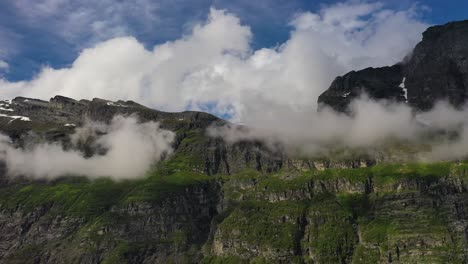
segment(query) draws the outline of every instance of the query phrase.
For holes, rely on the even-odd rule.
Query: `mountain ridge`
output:
[[[406,103],[418,111],[426,111],[432,108],[437,101],[446,100],[457,108],[464,105],[468,97],[467,93],[468,89],[468,49],[466,45],[468,41],[468,20],[449,22],[444,25],[430,27],[424,32],[422,41],[418,43],[410,55],[395,65],[376,68],[368,68],[357,71],[352,71],[343,76],[337,77],[328,89],[319,96],[318,100],[319,110],[327,105],[337,111],[344,112],[348,111],[349,103],[363,94],[367,95],[374,99],[386,99],[397,102]]]
[[[299,263],[468,263],[468,163],[461,161],[414,163],[404,155],[413,155],[412,146],[406,142],[394,142],[390,149],[378,149],[374,152],[340,149],[328,156],[298,157],[279,149],[273,149],[260,140],[248,139],[232,142],[206,134],[211,126],[233,125],[208,113],[192,112],[169,113],[151,109],[132,101],[77,100],[57,95],[48,101],[22,97],[0,102],[0,133],[7,135],[15,149],[28,149],[31,144],[54,143],[68,150],[74,148],[71,136],[89,121],[108,123],[116,116],[138,116],[140,122],[158,122],[161,128],[174,132],[173,152],[153,166],[142,177],[115,180],[110,177],[89,178],[83,175],[68,175],[52,178],[34,178],[29,175],[11,176],[4,162],[0,162],[0,263]],[[429,29],[407,64],[352,72],[337,78],[319,99],[319,105],[327,105],[340,112],[346,112],[350,102],[365,92],[373,99],[384,99],[409,104],[419,110],[426,110],[437,100],[447,97],[452,104],[461,104],[463,100],[455,100],[468,85],[459,79],[457,71],[468,77],[463,60],[458,60],[451,69],[426,66],[445,77],[445,92],[440,93],[425,81],[425,67],[415,67],[434,55],[424,45],[452,45],[436,41],[441,36],[456,36],[449,32],[468,29],[468,20]],[[101,154],[94,150],[94,138],[77,147],[86,158]],[[463,58],[466,46],[457,46],[462,55],[446,54],[433,63],[450,63],[453,58]],[[429,90],[428,96],[419,100],[419,94]],[[467,34],[461,37],[461,42],[468,44]],[[414,75],[407,74],[410,68]]]

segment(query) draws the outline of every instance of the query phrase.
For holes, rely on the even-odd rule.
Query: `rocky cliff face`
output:
[[[348,106],[352,99],[364,93],[375,99],[384,99],[407,103],[418,110],[429,110],[438,100],[446,100],[457,107],[464,105],[468,96],[468,20],[458,22],[452,22],[445,25],[431,27],[423,33],[423,39],[415,48],[410,56],[402,62],[392,67],[370,68],[355,72],[354,71],[336,79],[329,88],[318,99],[319,107],[330,106],[334,109],[342,112],[348,110]]]
[[[161,123],[162,127],[176,132],[173,154],[150,171],[147,177],[139,180],[116,182],[106,179],[90,180],[83,177],[66,177],[53,180],[32,180],[27,177],[9,178],[4,164],[0,164],[0,262],[11,263],[218,263],[232,262],[240,263],[253,261],[271,263],[349,263],[372,258],[385,262],[389,257],[414,260],[424,260],[452,258],[459,260],[464,257],[463,234],[465,223],[463,203],[459,204],[457,198],[443,199],[436,195],[443,193],[450,197],[463,196],[466,189],[459,173],[450,179],[446,171],[426,177],[435,177],[429,188],[425,176],[416,171],[410,172],[393,171],[382,175],[377,168],[388,159],[364,153],[311,159],[298,159],[269,149],[260,142],[240,142],[230,145],[221,139],[207,136],[206,129],[212,125],[221,125],[226,122],[208,114],[195,112],[167,113],[150,109],[132,102],[113,102],[99,99],[78,101],[58,96],[48,102],[27,98],[16,98],[11,101],[3,101],[0,120],[2,133],[10,136],[18,147],[28,144],[33,134],[34,141],[62,142],[66,146],[75,128],[90,119],[108,122],[116,115],[136,114],[144,121],[153,120]],[[434,234],[431,240],[411,240],[388,231],[408,232],[399,225],[410,215],[412,219],[421,218],[421,222],[410,222],[408,229],[420,228],[413,235],[434,233],[433,229],[425,230],[426,218],[433,213],[449,215],[449,210],[457,210],[462,213],[454,214],[435,227],[442,233]],[[403,203],[416,204],[401,215]],[[444,247],[455,247],[458,251],[450,254],[443,251]],[[437,194],[427,193],[428,188],[436,190]]]
[[[79,101],[61,96],[56,96],[48,101],[44,101],[30,98],[18,97],[10,101],[0,101],[0,133],[7,135],[20,147],[32,138],[36,141],[62,142],[65,146],[69,146],[70,136],[77,127],[81,126],[89,120],[109,123],[114,116],[121,115],[126,116],[135,115],[143,122],[152,121],[159,122],[162,128],[176,132],[176,138],[173,146],[176,157],[181,157],[181,162],[197,171],[212,175],[220,173],[227,174],[233,174],[249,168],[265,172],[274,172],[283,168],[304,169],[320,169],[336,167],[361,167],[394,158],[389,156],[381,157],[371,156],[364,153],[334,160],[327,157],[318,158],[314,160],[296,160],[280,150],[273,150],[260,141],[242,141],[230,144],[219,138],[209,136],[207,130],[212,126],[221,126],[228,123],[227,122],[207,113],[189,111],[178,113],[171,113],[154,110],[130,101],[125,102],[121,101],[114,102],[97,98],[90,101],[86,100]]]
[[[70,148],[70,136],[76,128],[89,120],[108,122],[116,115],[136,115],[143,121],[157,121],[164,128],[175,132],[174,152],[149,171],[146,177],[134,180],[116,181],[104,178],[93,180],[78,176],[69,176],[51,180],[34,180],[26,176],[11,178],[4,163],[0,162],[0,263],[302,263],[468,263],[468,164],[452,162],[429,164],[405,164],[410,147],[399,148],[396,144],[389,152],[335,152],[332,156],[300,158],[267,147],[261,141],[244,141],[230,144],[221,139],[207,136],[207,128],[227,123],[211,115],[199,112],[168,113],[154,110],[130,101],[80,100],[57,96],[48,101],[19,97],[9,101],[0,101],[0,132],[10,137],[16,147],[23,147],[31,142],[59,142]],[[346,112],[351,101],[363,92],[374,98],[408,103],[424,111],[436,100],[446,98],[458,107],[465,101],[464,90],[467,86],[466,39],[467,21],[428,29],[410,60],[395,66],[352,72],[335,80],[328,91],[319,98],[320,103]],[[428,75],[441,77],[435,80]]]
[[[0,198],[0,262],[5,263],[463,263],[467,258],[468,201],[467,164],[440,163],[431,165],[380,165],[371,168],[310,171],[304,173],[284,172],[273,175],[251,170],[228,176],[199,178],[195,181],[181,183],[180,174],[176,182],[169,176],[164,180],[153,176],[140,182],[117,183],[106,180],[91,182],[84,179],[60,179],[53,182],[22,182],[2,187]]]
[[[404,89],[400,86],[403,80],[401,64],[390,67],[376,68],[369,68],[359,71],[353,71],[343,76],[338,77],[334,80],[329,89],[320,95],[318,99],[319,104],[319,108],[326,106],[331,106],[335,111],[342,112],[347,112],[349,104],[355,99],[365,94],[371,98],[379,100],[384,99],[399,102],[404,102],[406,101]]]
[[[207,136],[207,128],[214,125],[221,125],[227,123],[210,114],[199,112],[168,113],[151,109],[130,101],[125,102],[119,101],[115,102],[99,99],[77,101],[73,99],[60,96],[55,96],[49,102],[30,98],[17,97],[11,101],[0,101],[0,132],[11,137],[15,143],[21,146],[24,142],[26,136],[30,136],[32,131],[37,138],[49,141],[61,141],[66,145],[70,135],[74,132],[75,127],[81,126],[88,120],[110,122],[115,115],[135,115],[143,122],[152,121],[159,122],[162,128],[176,132],[177,136],[173,147],[177,153],[182,153],[191,166],[208,174],[225,173],[234,173],[246,168],[254,168],[265,171],[277,170],[282,166],[283,154],[270,151],[263,144],[254,142],[242,142],[235,144],[226,144],[223,140]]]

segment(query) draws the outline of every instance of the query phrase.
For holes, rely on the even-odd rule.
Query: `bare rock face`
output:
[[[464,21],[449,23],[445,25],[431,27],[423,33],[423,39],[415,48],[410,60],[405,64],[404,71],[406,78],[406,87],[408,90],[408,99],[410,104],[419,109],[425,110],[431,108],[436,100],[445,99],[457,107],[463,105],[468,97],[468,20]]]
[[[430,164],[404,164],[405,147],[400,151],[398,145],[388,158],[385,153],[336,153],[332,156],[304,158],[291,157],[279,150],[274,152],[259,141],[228,142],[207,135],[206,130],[213,125],[222,125],[227,123],[210,114],[197,112],[168,113],[151,109],[131,101],[79,100],[57,96],[48,101],[21,97],[0,102],[0,133],[7,135],[20,148],[28,135],[33,132],[40,140],[65,143],[74,130],[89,119],[108,123],[115,115],[136,115],[143,121],[159,122],[161,127],[175,132],[174,152],[146,177],[138,180],[114,181],[107,179],[90,180],[83,177],[67,177],[51,180],[8,177],[6,165],[0,161],[0,263],[298,263],[468,263],[468,163],[449,162]],[[467,75],[468,21],[430,28],[424,34],[424,38],[407,62],[390,67],[372,68],[351,72],[335,80],[328,91],[320,96],[319,103],[347,113],[351,101],[365,92],[371,98],[407,103],[418,109],[429,109],[437,100],[447,99],[457,107],[466,101]]]
[[[464,21],[452,22],[445,25],[431,27],[423,33],[423,39],[415,48],[411,56],[404,61],[391,67],[369,68],[358,71],[353,71],[343,76],[337,77],[326,91],[318,97],[319,110],[326,106],[340,112],[348,112],[351,101],[364,93],[373,99],[383,99],[400,102],[406,102],[417,110],[429,110],[437,101],[446,100],[456,107],[460,107],[465,104],[468,97],[468,20]]]
[[[318,99],[319,106],[319,110],[325,106],[331,106],[335,111],[342,112],[348,112],[349,104],[355,99],[364,94],[373,99],[383,99],[401,102],[405,101],[405,94],[403,89],[400,85],[403,79],[400,65],[396,65],[391,67],[375,68],[369,68],[359,71],[353,71],[343,76],[337,77],[332,83],[329,89],[320,95]]]

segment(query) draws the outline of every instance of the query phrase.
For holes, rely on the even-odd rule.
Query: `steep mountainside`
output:
[[[423,39],[415,48],[410,56],[404,61],[392,67],[370,68],[355,72],[351,72],[342,77],[337,77],[328,90],[321,95],[318,100],[320,107],[327,105],[338,111],[345,111],[352,99],[357,98],[363,91],[372,98],[381,99],[388,99],[407,103],[419,110],[429,110],[436,101],[445,99],[458,108],[467,102],[468,93],[468,20],[457,22],[452,22],[445,25],[431,27],[423,33]]]
[[[443,162],[428,164],[407,163],[414,151],[409,143],[396,142],[388,148],[362,152],[358,150],[338,149],[325,157],[297,157],[278,148],[273,150],[260,141],[242,141],[232,144],[207,134],[209,127],[224,125],[228,123],[209,114],[198,112],[167,113],[151,109],[131,101],[79,100],[57,96],[48,101],[19,97],[9,101],[0,101],[0,133],[8,136],[15,148],[26,148],[34,143],[55,142],[67,149],[73,148],[71,135],[88,120],[109,123],[117,115],[136,115],[142,122],[157,121],[164,128],[174,132],[173,153],[166,157],[138,179],[116,181],[111,178],[90,179],[79,175],[69,175],[53,179],[32,179],[30,175],[10,176],[4,162],[0,162],[0,263],[305,263],[468,263],[468,162]],[[352,72],[335,80],[328,91],[319,98],[320,104],[327,104],[340,111],[347,111],[348,104],[363,91],[373,98],[407,102],[419,109],[426,109],[437,99],[448,97],[453,104],[460,105],[465,99],[463,91],[467,87],[466,36],[467,22],[458,22],[429,29],[409,61],[395,66]],[[86,157],[98,154],[92,141],[77,147]],[[427,74],[440,74],[440,83],[431,82]]]
[[[468,216],[465,212],[468,205],[467,165],[455,163],[392,165],[376,158],[355,153],[334,159],[292,159],[283,154],[273,152],[258,142],[240,142],[232,145],[206,135],[206,129],[212,125],[220,125],[226,122],[208,114],[192,112],[168,113],[152,110],[132,102],[114,102],[97,99],[84,102],[58,96],[47,102],[33,99],[21,98],[2,102],[1,132],[9,135],[18,147],[25,145],[32,137],[38,142],[62,142],[66,147],[75,128],[90,118],[107,122],[115,115],[137,114],[143,120],[160,121],[163,127],[177,132],[173,154],[156,166],[144,178],[117,182],[106,178],[91,180],[76,175],[52,180],[36,180],[25,177],[9,177],[2,165],[0,192],[0,262],[7,263],[381,263],[448,263],[459,263],[467,258]]]

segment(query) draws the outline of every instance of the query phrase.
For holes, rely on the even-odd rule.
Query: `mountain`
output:
[[[14,177],[8,176],[4,163],[0,168],[0,262],[7,263],[364,263],[387,262],[457,262],[465,259],[467,220],[465,211],[468,205],[467,164],[453,162],[405,165],[389,162],[390,156],[401,156],[395,151],[385,159],[353,152],[346,155],[336,153],[334,157],[302,159],[290,157],[280,151],[272,151],[261,142],[246,141],[230,144],[207,135],[208,127],[229,124],[209,114],[197,112],[169,113],[153,110],[130,101],[110,101],[99,99],[78,101],[57,95],[50,102],[21,97],[1,102],[0,131],[10,137],[17,148],[26,148],[33,138],[35,142],[59,142],[64,146],[70,146],[70,137],[78,127],[90,119],[108,122],[116,115],[137,114],[142,121],[158,121],[163,128],[175,131],[174,153],[151,169],[147,175],[139,179],[115,181],[108,178],[90,179],[80,176],[66,176],[54,179],[34,179],[26,175]],[[82,150],[92,154],[93,143],[88,143]]]
[[[468,97],[468,20],[453,22],[444,25],[430,27],[424,32],[422,40],[405,60],[391,67],[369,68],[358,71],[353,71],[343,76],[337,77],[326,91],[318,97],[319,108],[329,106],[338,111],[346,111],[349,104],[353,99],[365,93],[370,97],[376,99],[386,99],[399,102],[406,102],[417,110],[429,110],[438,100],[446,100],[456,107],[464,106]]]
[[[169,113],[151,109],[132,101],[77,100],[57,95],[48,101],[19,97],[9,101],[0,101],[0,133],[7,136],[13,148],[28,150],[32,144],[57,144],[67,150],[75,149],[88,158],[102,154],[94,139],[77,146],[72,143],[74,133],[90,120],[109,124],[115,116],[137,116],[141,122],[157,121],[163,129],[174,131],[173,152],[151,167],[147,174],[135,179],[117,180],[104,177],[92,179],[79,175],[67,175],[57,178],[35,178],[30,175],[10,175],[5,162],[0,162],[0,263],[412,263],[468,263],[468,162],[406,163],[415,150],[406,142],[394,142],[389,146],[379,146],[372,152],[337,148],[326,156],[300,157],[279,147],[273,148],[260,140],[247,140],[231,143],[209,134],[210,128],[233,124],[206,113],[194,112]],[[458,107],[466,98],[458,96],[467,85],[467,65],[463,60],[468,42],[464,33],[468,27],[466,21],[430,28],[407,61],[393,66],[352,72],[336,79],[328,90],[319,98],[319,102],[341,111],[347,111],[348,104],[363,91],[373,98],[405,102],[418,109],[428,109],[437,99],[446,98]],[[438,76],[438,82],[431,81],[430,76]],[[0,159],[6,155],[0,148]]]

